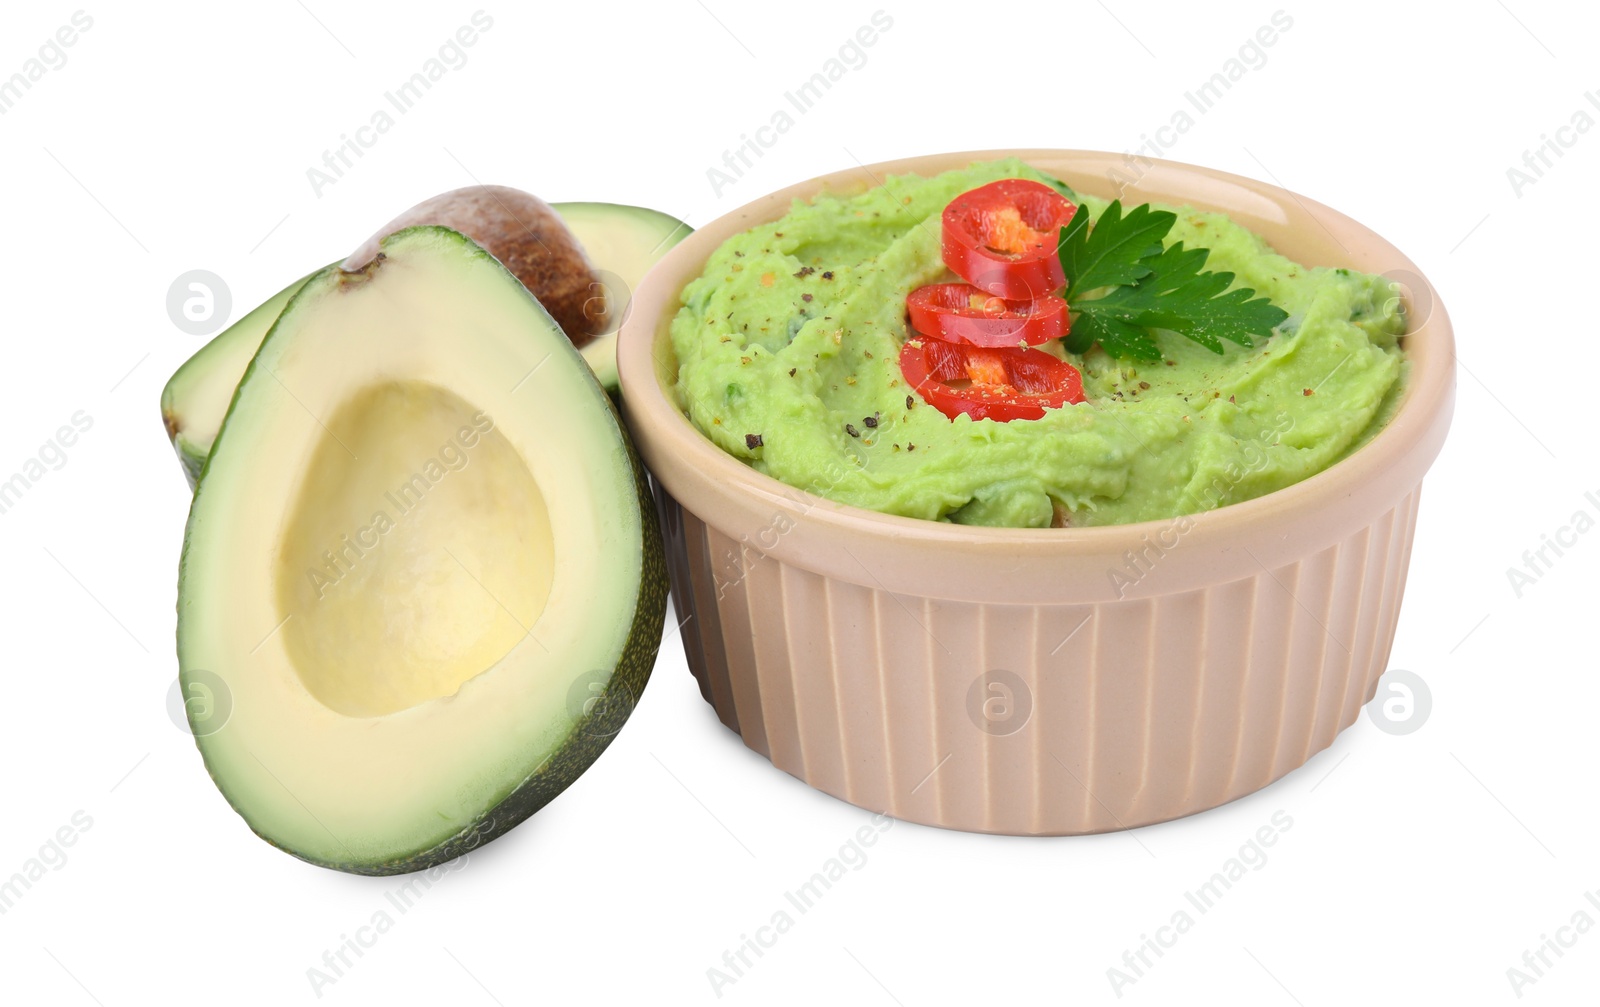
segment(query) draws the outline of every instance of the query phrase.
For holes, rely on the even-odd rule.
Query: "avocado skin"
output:
[[[180,463],[191,491],[197,488],[200,476],[208,456],[191,450],[184,446],[174,445]]]

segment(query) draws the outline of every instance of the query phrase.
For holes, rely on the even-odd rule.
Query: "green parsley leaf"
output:
[[[1119,201],[1112,202],[1091,229],[1082,206],[1063,231],[1059,254],[1068,281],[1067,298],[1074,317],[1066,348],[1081,354],[1097,342],[1114,356],[1155,362],[1163,357],[1150,330],[1168,330],[1184,336],[1221,355],[1224,339],[1252,348],[1254,336],[1267,336],[1288,314],[1247,287],[1230,290],[1234,273],[1201,271],[1210,253],[1206,248],[1186,249],[1181,241],[1163,248],[1161,240],[1176,221],[1176,215],[1141,204],[1124,216]]]
[[[1152,362],[1161,361],[1162,355],[1153,337],[1146,328],[1111,316],[1089,311],[1081,314],[1073,321],[1066,345],[1070,351],[1081,354],[1098,342],[1112,356]]]
[[[1146,260],[1162,251],[1161,241],[1176,221],[1176,214],[1168,211],[1156,211],[1148,204],[1137,205],[1123,218],[1120,201],[1113,201],[1091,229],[1087,207],[1079,206],[1063,232],[1059,250],[1060,259],[1069,283],[1068,297],[1103,287],[1135,282],[1151,272]]]

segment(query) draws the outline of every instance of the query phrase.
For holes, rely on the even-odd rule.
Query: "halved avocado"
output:
[[[302,277],[211,340],[185,362],[171,378],[162,394],[163,419],[192,489],[195,484],[238,384],[261,341],[294,292],[306,281]],[[582,356],[608,391],[615,395],[619,388],[615,355],[616,335],[631,294],[651,265],[693,230],[669,215],[645,208],[608,203],[578,202],[551,204],[598,270],[620,279],[625,291],[607,291],[613,300],[620,296],[624,303],[612,307],[608,330],[582,346]]]
[[[397,874],[435,866],[507,831],[569,786],[607,746],[645,686],[660,639],[667,590],[660,540],[644,473],[607,396],[549,314],[492,256],[455,231],[422,226],[387,237],[377,260],[357,274],[330,267],[312,276],[290,301],[246,371],[192,503],[180,569],[177,646],[184,689],[224,693],[232,712],[219,730],[190,718],[207,769],[228,801],[260,837],[310,863],[360,874]]]
[[[301,288],[309,276],[304,276],[290,284],[206,343],[175,371],[162,391],[161,406],[164,423],[191,488],[195,485],[238,384],[260,344],[292,296]]]
[[[609,303],[610,317],[609,328],[579,350],[602,384],[615,395],[619,389],[616,356],[617,333],[630,305],[632,294],[650,268],[675,245],[693,232],[691,227],[672,216],[643,207],[599,202],[575,202],[552,204],[602,274],[602,282],[619,279],[623,290],[606,290]]]

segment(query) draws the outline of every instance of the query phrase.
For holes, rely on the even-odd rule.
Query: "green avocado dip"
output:
[[[686,285],[670,333],[679,364],[676,396],[691,421],[720,448],[786,484],[850,505],[886,513],[978,525],[1021,527],[1106,525],[1176,517],[1256,497],[1317,474],[1365,442],[1385,423],[1399,396],[1406,365],[1396,338],[1406,329],[1400,302],[1382,277],[1293,263],[1223,215],[1183,208],[1165,241],[1210,248],[1207,271],[1226,271],[1288,313],[1288,319],[1251,349],[1229,344],[1221,355],[1169,332],[1156,336],[1164,359],[1153,363],[1113,358],[1097,345],[1081,357],[1064,352],[1058,339],[1043,348],[1080,368],[1087,402],[1050,409],[1038,420],[950,419],[916,395],[901,375],[897,356],[907,337],[906,297],[915,287],[949,278],[940,253],[940,214],[954,196],[1000,178],[1029,178],[1050,184],[1098,216],[1106,202],[1074,193],[1018,160],[979,163],[930,178],[894,176],[862,195],[797,202],[786,217],[730,238],[710,257],[703,275]]]

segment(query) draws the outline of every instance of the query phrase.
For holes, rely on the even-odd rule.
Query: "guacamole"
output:
[[[691,421],[719,447],[780,481],[840,502],[896,515],[973,524],[1020,527],[1103,525],[1169,518],[1253,498],[1302,480],[1337,462],[1379,429],[1397,401],[1406,365],[1397,338],[1406,328],[1400,303],[1382,277],[1296,264],[1223,215],[1182,208],[1166,241],[1210,248],[1207,270],[1226,272],[1288,312],[1288,319],[1252,349],[1229,345],[1221,356],[1173,333],[1159,333],[1162,362],[1116,360],[1097,346],[1081,356],[1062,351],[1059,339],[1042,347],[1081,369],[1087,402],[1049,410],[1038,420],[950,419],[920,398],[902,378],[897,356],[907,336],[905,297],[918,286],[950,278],[940,255],[940,214],[952,197],[996,179],[1018,177],[1046,181],[1099,216],[1105,202],[1073,193],[1018,160],[979,163],[930,178],[895,176],[859,196],[797,202],[786,217],[731,238],[712,255],[703,274],[685,287],[670,332],[679,363],[676,396]]]

